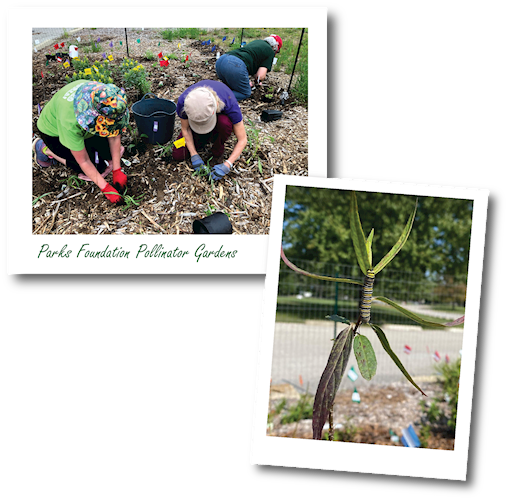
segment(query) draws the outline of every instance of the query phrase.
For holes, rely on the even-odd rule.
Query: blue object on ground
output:
[[[406,447],[414,447],[419,448],[421,445],[420,441],[411,423],[407,429],[403,429],[402,432],[401,443]]]

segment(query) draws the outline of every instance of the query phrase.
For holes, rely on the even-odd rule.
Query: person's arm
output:
[[[98,171],[91,161],[85,147],[81,151],[76,151],[70,150],[85,175],[89,177],[99,188],[105,195],[110,202],[115,203],[121,200],[121,198],[116,189],[109,185]]]
[[[90,159],[85,147],[79,151],[75,151],[71,150],[72,153],[77,162],[85,175],[89,177],[101,190],[105,187],[107,183],[97,170],[96,168]]]
[[[229,158],[222,163],[214,166],[211,173],[211,176],[214,181],[217,181],[221,179],[230,172],[234,161],[236,161],[247,144],[247,137],[244,125],[243,120],[238,123],[233,125],[233,131],[237,138],[237,142]]]
[[[111,163],[113,171],[112,178],[113,185],[120,191],[125,191],[127,184],[127,177],[125,173],[121,170],[121,139],[120,135],[113,137],[108,137],[108,141],[111,154]]]
[[[189,120],[181,118],[181,126],[182,134],[185,139],[185,145],[189,151],[190,155],[193,156],[197,154],[197,151],[194,144],[193,138],[192,131],[189,125]]]
[[[112,159],[111,161],[112,163],[113,171],[117,170],[121,168],[121,138],[119,134],[115,137],[108,137],[108,141]]]
[[[257,83],[258,79],[260,82],[266,79],[266,77],[268,70],[266,67],[259,67],[255,75],[254,74],[254,79],[255,79]]]
[[[237,138],[237,142],[233,149],[232,153],[227,160],[230,164],[227,165],[231,168],[233,163],[237,160],[246,146],[248,142],[243,120],[238,123],[233,125],[233,132]]]

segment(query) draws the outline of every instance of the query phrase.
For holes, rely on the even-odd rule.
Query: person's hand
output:
[[[106,185],[101,190],[105,195],[108,200],[113,203],[116,203],[122,200],[122,198],[119,194],[117,190],[108,183],[106,183]]]
[[[211,176],[214,181],[220,180],[221,179],[227,174],[230,172],[230,168],[225,164],[227,163],[223,163],[214,166],[211,172]]]
[[[191,162],[192,166],[197,173],[199,173],[201,169],[204,165],[204,163],[199,154],[194,154],[196,155],[191,156]]]
[[[112,181],[116,189],[121,190],[125,190],[125,189],[127,185],[127,177],[120,168],[116,170],[113,170],[113,174]]]

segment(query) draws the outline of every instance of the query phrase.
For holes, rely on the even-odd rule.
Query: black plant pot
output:
[[[196,234],[232,234],[232,226],[227,215],[221,212],[216,212],[209,216],[199,220],[195,220],[193,223],[193,232]]]

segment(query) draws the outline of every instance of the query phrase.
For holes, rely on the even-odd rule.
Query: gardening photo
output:
[[[474,200],[467,198],[315,187],[302,185],[286,185],[285,190],[279,246],[270,376],[268,407],[265,414],[266,436],[299,439],[454,451],[457,423],[462,416],[458,411],[465,326],[469,320],[466,311]]]
[[[309,176],[309,103],[308,90],[309,28],[198,28],[32,28],[32,235],[212,234],[269,235],[274,174]]]

